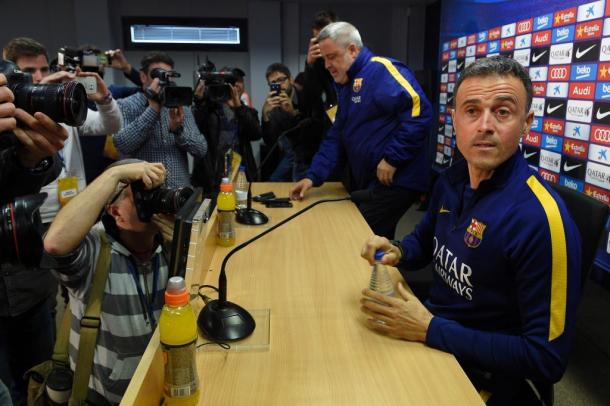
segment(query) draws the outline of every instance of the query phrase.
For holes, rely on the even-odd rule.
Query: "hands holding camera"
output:
[[[161,104],[157,101],[155,97],[148,97],[151,95],[158,95],[161,90],[161,87],[159,78],[154,78],[148,87],[147,86],[146,92],[150,94],[147,96],[149,107],[159,113],[161,109]]]
[[[292,103],[291,99],[285,91],[281,90],[279,94],[275,91],[271,91],[268,95],[265,101],[262,112],[264,122],[265,121],[269,121],[269,115],[272,110],[278,107],[282,108],[286,112],[292,116],[296,115],[296,112]]]
[[[316,59],[320,58],[322,57],[317,39],[317,37],[315,37],[310,39],[309,47],[306,62],[310,66],[314,64]]]
[[[227,87],[228,85],[230,89],[230,97],[227,101],[227,105],[232,108],[236,108],[240,106],[241,106],[241,102],[238,89],[233,85],[229,83],[227,83]]]

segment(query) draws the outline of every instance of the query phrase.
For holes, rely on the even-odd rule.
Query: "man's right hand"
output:
[[[162,163],[137,162],[137,163],[128,164],[116,166],[110,169],[119,182],[130,183],[140,180],[144,183],[146,189],[152,189],[162,185],[165,181],[166,174],[166,170]]]
[[[158,78],[155,78],[148,87],[152,92],[158,95],[161,89]],[[160,103],[150,98],[148,98],[148,102],[150,107],[157,112],[160,112],[161,107]]]
[[[19,108],[15,110],[15,117],[21,124],[21,128],[14,128],[14,133],[21,144],[22,148],[18,148],[18,157],[22,166],[29,168],[35,168],[43,159],[54,155],[63,148],[64,142],[68,136],[67,130],[55,122],[45,114],[37,111],[33,116]]]
[[[317,37],[315,37],[310,39],[309,47],[306,61],[308,65],[312,66],[315,62],[315,60],[322,57],[317,39]]]
[[[267,97],[263,106],[262,112],[263,120],[265,121],[269,121],[269,114],[274,108],[279,107],[280,107],[281,104],[281,100],[280,96],[276,95],[275,92],[269,92]]]
[[[367,260],[371,266],[375,262],[374,258],[376,250],[383,250],[386,254],[381,258],[381,263],[387,265],[394,266],[401,260],[401,252],[396,246],[392,245],[387,238],[375,235],[376,236],[371,237],[366,241],[361,250],[361,257]]]
[[[108,51],[111,58],[111,62],[110,67],[121,70],[125,73],[129,73],[132,67],[127,60],[124,55],[121,49],[112,50]]]
[[[305,197],[305,192],[310,189],[313,185],[313,180],[305,178],[297,182],[291,189],[289,193],[290,200],[301,200]]]
[[[0,133],[7,131],[13,131],[16,127],[16,120],[14,117],[15,113],[14,96],[11,90],[6,86],[7,82],[6,77],[2,74],[0,74]]]

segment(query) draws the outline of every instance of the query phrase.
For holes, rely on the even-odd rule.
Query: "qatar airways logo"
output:
[[[610,37],[606,37],[602,39],[601,43],[599,60],[603,62],[608,61],[610,61]]]
[[[574,121],[590,123],[592,118],[593,102],[589,101],[573,100],[568,100],[567,110],[566,115],[566,119],[570,121]]]
[[[552,65],[563,64],[567,64],[571,63],[572,59],[573,43],[567,43],[565,44],[558,44],[550,46],[550,53],[549,64]]]
[[[593,162],[589,161],[587,164],[585,181],[591,184],[602,188],[607,190],[610,189],[610,167]]]
[[[533,111],[534,115],[538,117],[542,117],[544,114],[544,103],[545,99],[543,98],[533,98],[532,100],[531,111]]]
[[[513,59],[521,64],[522,66],[527,67],[530,65],[530,55],[531,49],[527,48],[529,49],[525,49],[515,50],[513,54]]]
[[[539,166],[542,168],[558,173],[560,172],[561,160],[561,155],[558,153],[545,150],[541,149],[540,153],[540,157]]]
[[[458,38],[457,45],[458,48],[462,48],[466,46],[467,44],[467,37],[465,36]]]
[[[470,301],[473,299],[473,285],[471,281],[472,269],[468,264],[464,263],[451,251],[444,244],[440,245],[439,241],[435,235],[433,241],[434,247],[433,252],[434,264],[434,268],[437,273],[443,280],[447,284],[449,288],[454,290],[457,294]]]
[[[476,45],[471,45],[467,47],[466,48],[466,56],[469,57],[475,56],[476,52]]]

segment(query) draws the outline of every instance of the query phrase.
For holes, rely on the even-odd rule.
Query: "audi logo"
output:
[[[593,135],[594,139],[599,141],[606,142],[610,142],[610,129],[596,129]]]
[[[567,68],[563,67],[561,68],[555,68],[551,69],[550,74],[551,79],[561,79],[567,77],[568,73]]]

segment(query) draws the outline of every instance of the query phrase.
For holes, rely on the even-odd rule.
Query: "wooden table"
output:
[[[235,254],[227,263],[228,299],[250,310],[270,309],[270,344],[263,350],[198,351],[197,360],[202,392],[199,405],[469,405],[484,404],[452,355],[429,348],[420,343],[412,343],[383,336],[367,328],[359,308],[360,291],[369,284],[370,266],[358,255],[363,242],[372,232],[354,205],[347,201],[321,204]],[[160,396],[163,373],[157,332],[149,346],[121,404],[157,404]],[[206,283],[216,285],[221,262],[230,248],[214,247],[211,228],[200,234],[196,267],[187,277],[190,283]],[[305,200],[288,209],[262,209],[272,219],[268,225],[260,227],[238,226],[238,241],[244,241],[310,203],[325,197],[337,197],[347,195],[340,184],[327,183],[321,188],[312,189]],[[279,196],[286,196],[290,184],[254,184],[254,194],[272,190]],[[200,300],[196,300],[193,307],[201,309]],[[393,269],[393,277],[398,280],[401,276]],[[213,215],[207,227],[215,225]]]

